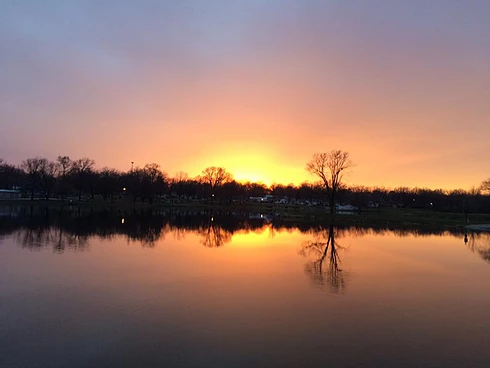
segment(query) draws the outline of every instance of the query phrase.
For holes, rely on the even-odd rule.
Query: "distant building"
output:
[[[18,190],[12,190],[4,189],[0,189],[0,200],[11,200],[20,198],[21,194],[22,193]]]
[[[345,205],[338,205],[340,204],[336,205],[336,210],[339,211],[354,211],[358,210],[358,208],[354,206],[349,204]]]
[[[274,196],[272,195],[266,195],[262,197],[255,197],[253,196],[249,197],[249,200],[252,202],[264,203],[273,202],[274,198]]]
[[[286,198],[283,198],[275,202],[277,204],[288,204],[289,202],[290,201]]]

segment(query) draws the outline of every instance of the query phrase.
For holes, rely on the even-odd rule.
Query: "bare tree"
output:
[[[178,196],[178,200],[183,199],[190,200],[192,196],[196,196],[198,188],[200,188],[202,183],[200,183],[195,179],[190,178],[187,172],[179,171],[174,176],[170,182],[170,190],[171,196]]]
[[[63,175],[67,175],[71,169],[73,164],[69,156],[58,156],[56,161],[59,167],[60,174]]]
[[[477,196],[481,195],[482,187],[473,186],[468,190],[468,194],[471,196]]]
[[[93,170],[95,165],[95,161],[91,159],[87,158],[76,159],[72,164],[72,168],[71,172],[74,174],[75,184],[78,194],[78,199],[81,200],[82,192],[86,184],[87,179],[90,175]]]
[[[224,184],[233,180],[233,176],[222,167],[216,167],[212,166],[214,167],[209,167],[203,170],[201,176],[201,181],[209,185],[211,192],[212,196],[213,196],[217,188],[221,187]]]
[[[69,156],[58,156],[56,161],[57,167],[58,181],[59,187],[59,191],[61,195],[61,199],[64,200],[65,195],[67,191],[67,182],[68,176],[72,170],[73,162],[71,161]]]
[[[166,177],[166,173],[162,172],[160,168],[160,165],[155,163],[150,163],[152,164],[146,164],[143,169],[150,183],[154,183],[161,179],[163,179]]]
[[[20,168],[27,174],[29,191],[30,191],[31,200],[33,201],[36,190],[39,186],[40,174],[41,167],[45,158],[39,157],[31,158],[25,160],[21,162]]]
[[[8,164],[6,161],[0,158],[0,188],[10,189],[13,188],[18,187],[22,185],[25,179],[23,170],[13,165]]]
[[[160,169],[160,165],[154,163],[146,164],[143,169],[143,189],[144,197],[147,197],[150,203],[152,203],[155,194],[159,193],[161,194],[165,189],[167,174]]]
[[[484,180],[481,185],[481,190],[486,193],[489,194],[490,194],[490,178]]]
[[[172,181],[177,183],[184,182],[188,180],[189,180],[189,176],[187,172],[180,171],[176,173]]]
[[[328,196],[330,212],[331,214],[335,214],[335,199],[340,189],[344,186],[343,181],[343,176],[346,170],[354,166],[354,165],[349,156],[349,153],[341,150],[333,150],[327,153],[315,153],[310,161],[306,164],[306,170],[310,173],[319,177],[322,181]]]
[[[40,178],[40,183],[45,195],[45,199],[48,200],[55,186],[59,168],[57,163],[46,160],[44,157],[41,161],[39,170]]]
[[[111,202],[115,201],[114,200],[114,195],[122,190],[121,179],[121,173],[115,169],[107,168],[109,167],[103,167],[99,173],[98,188],[104,199],[110,198]]]

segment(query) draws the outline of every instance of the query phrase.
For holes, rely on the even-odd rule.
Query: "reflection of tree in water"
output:
[[[67,249],[78,251],[83,251],[87,249],[89,245],[89,235],[86,234],[67,231],[62,228],[53,226],[30,226],[18,230],[15,234],[15,239],[21,246],[31,250],[38,250],[49,245],[55,253],[62,253]]]
[[[305,256],[310,255],[314,255],[317,260],[308,262],[305,266],[305,272],[313,281],[316,285],[323,289],[327,285],[333,293],[343,292],[345,288],[345,277],[344,273],[339,267],[340,261],[340,257],[338,253],[338,249],[343,249],[335,242],[335,228],[331,224],[328,229],[319,230],[314,232],[315,236],[315,240],[306,242],[302,247],[299,253]],[[328,260],[327,264],[324,263]]]
[[[86,250],[89,246],[90,239],[96,237],[109,240],[121,235],[125,235],[128,241],[136,241],[145,247],[153,247],[156,241],[163,238],[165,234],[166,222],[162,221],[162,217],[143,212],[133,212],[126,214],[122,214],[118,211],[99,211],[87,210],[83,211],[78,208],[74,210],[66,209],[62,210],[42,209],[21,213],[14,218],[10,218],[5,221],[10,225],[9,232],[14,234],[14,238],[20,245],[31,250],[40,249],[44,247],[51,247],[55,253],[62,253],[66,250],[81,251]]]
[[[16,234],[16,241],[24,247],[33,250],[48,246],[52,246],[54,252],[58,253],[62,253],[67,249],[78,251],[85,251],[88,247],[88,236],[84,235],[66,232],[62,228],[49,227],[45,228],[27,228],[19,230]]]
[[[135,241],[140,242],[143,247],[153,248],[156,242],[164,239],[166,234],[169,230],[166,225],[161,216],[155,216],[151,213],[143,213],[138,216],[128,216],[124,224],[121,224],[124,230],[123,234],[127,236],[128,241]]]
[[[483,260],[490,263],[490,234],[486,233],[480,233],[470,232],[465,234],[464,240],[468,247],[473,253],[477,253]]]
[[[230,242],[233,235],[238,231],[243,233],[263,231],[265,226],[269,226],[271,237],[277,232],[299,231],[303,233],[314,234],[318,241],[312,241],[304,248],[304,253],[315,253],[320,258],[307,266],[309,274],[316,275],[320,284],[327,284],[328,277],[334,277],[329,284],[333,285],[340,279],[338,289],[343,289],[342,273],[339,269],[338,244],[333,240],[342,236],[361,237],[368,235],[383,236],[409,236],[422,237],[438,235],[463,237],[464,232],[460,230],[435,230],[420,228],[413,229],[380,227],[373,228],[354,226],[335,227],[335,235],[332,226],[326,229],[323,223],[312,221],[294,221],[272,216],[267,221],[245,212],[169,209],[133,209],[129,210],[109,209],[96,210],[88,208],[66,206],[62,208],[27,207],[19,206],[15,210],[7,211],[3,210],[0,216],[0,243],[5,236],[14,235],[14,239],[22,246],[32,250],[50,246],[55,253],[62,253],[66,250],[82,251],[88,248],[91,239],[96,238],[107,240],[123,237],[129,242],[133,242],[146,247],[153,247],[170,233],[177,239],[182,239],[188,232],[200,235],[202,239],[201,244],[207,247],[220,247]],[[470,233],[467,239],[469,248],[490,263],[490,234]]]
[[[52,246],[55,253],[63,253],[66,248],[77,251],[85,251],[88,247],[88,236],[84,235],[69,233],[60,228],[48,227],[47,228],[27,229],[21,231],[16,235],[19,237],[17,241],[23,246],[32,250],[38,248],[48,245]]]
[[[312,230],[316,240],[310,240],[303,244],[300,254],[304,256],[313,255],[317,259],[308,262],[305,266],[305,272],[310,276],[314,283],[322,288],[327,284],[335,292],[341,291],[345,286],[345,282],[343,276],[342,271],[339,267],[340,259],[338,252],[339,247],[335,240],[335,230],[332,224],[328,229],[321,228]],[[328,264],[325,264],[326,259],[328,259]]]
[[[187,232],[200,234],[203,238],[201,243],[207,247],[220,247],[230,242],[233,234],[237,231],[252,231],[263,228],[265,224],[263,220],[249,219],[248,214],[214,213],[203,211],[155,210],[139,210],[122,211],[114,209],[96,211],[89,209],[66,207],[62,209],[52,209],[37,207],[25,207],[20,211],[0,218],[0,241],[2,236],[13,234],[17,242],[24,247],[32,250],[50,247],[57,253],[62,253],[66,250],[82,251],[88,248],[91,239],[96,238],[111,240],[121,236],[125,237],[129,243],[135,242],[145,247],[153,247],[169,233],[174,234],[175,239],[182,239]]]
[[[211,220],[207,226],[205,226],[198,230],[198,232],[202,237],[201,244],[209,248],[220,247],[230,242],[232,238],[233,234],[229,231],[218,225],[211,216]]]

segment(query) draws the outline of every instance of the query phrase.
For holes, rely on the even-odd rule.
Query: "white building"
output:
[[[336,210],[339,211],[356,211],[358,208],[352,205],[348,204],[346,205],[336,205]]]

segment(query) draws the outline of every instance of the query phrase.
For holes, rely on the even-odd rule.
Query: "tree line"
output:
[[[207,247],[218,247],[227,244],[235,233],[262,232],[268,226],[272,236],[283,231],[289,232],[298,230],[302,233],[314,236],[316,242],[325,242],[333,224],[322,221],[285,221],[279,217],[268,219],[252,216],[246,211],[213,210],[209,209],[197,210],[151,207],[136,209],[120,210],[114,207],[98,209],[76,206],[55,207],[43,206],[12,206],[10,215],[0,216],[0,237],[20,233],[19,243],[29,248],[53,245],[60,251],[69,248],[84,250],[92,238],[111,239],[124,235],[129,242],[139,242],[144,246],[152,246],[158,241],[171,234],[173,238],[185,238],[186,234],[197,234],[201,236],[201,244]],[[393,234],[400,237],[409,236],[426,236],[450,234],[462,238],[465,231],[458,229],[440,230],[419,228],[398,228],[383,224],[370,227],[337,224],[334,229],[337,237]]]
[[[335,150],[329,152],[314,154],[312,158],[306,165],[306,169],[320,181],[312,183],[306,182],[299,185],[272,184],[271,186],[255,182],[237,182],[224,167],[207,167],[196,177],[191,178],[186,172],[179,172],[171,177],[157,163],[151,163],[125,171],[105,167],[97,170],[94,159],[86,158],[72,159],[68,156],[59,156],[53,161],[43,157],[28,158],[19,165],[10,164],[0,158],[0,189],[18,189],[25,198],[35,199],[88,200],[97,198],[109,201],[124,198],[133,202],[152,203],[156,201],[202,201],[222,203],[247,202],[254,198],[262,198],[269,196],[265,201],[292,204],[328,206],[333,214],[337,204],[351,204],[360,210],[390,207],[416,208],[455,212],[490,212],[490,179],[483,181],[481,185],[470,190],[451,190],[399,187],[394,189],[381,187],[349,186],[345,185],[343,175],[354,166],[347,151]]]

